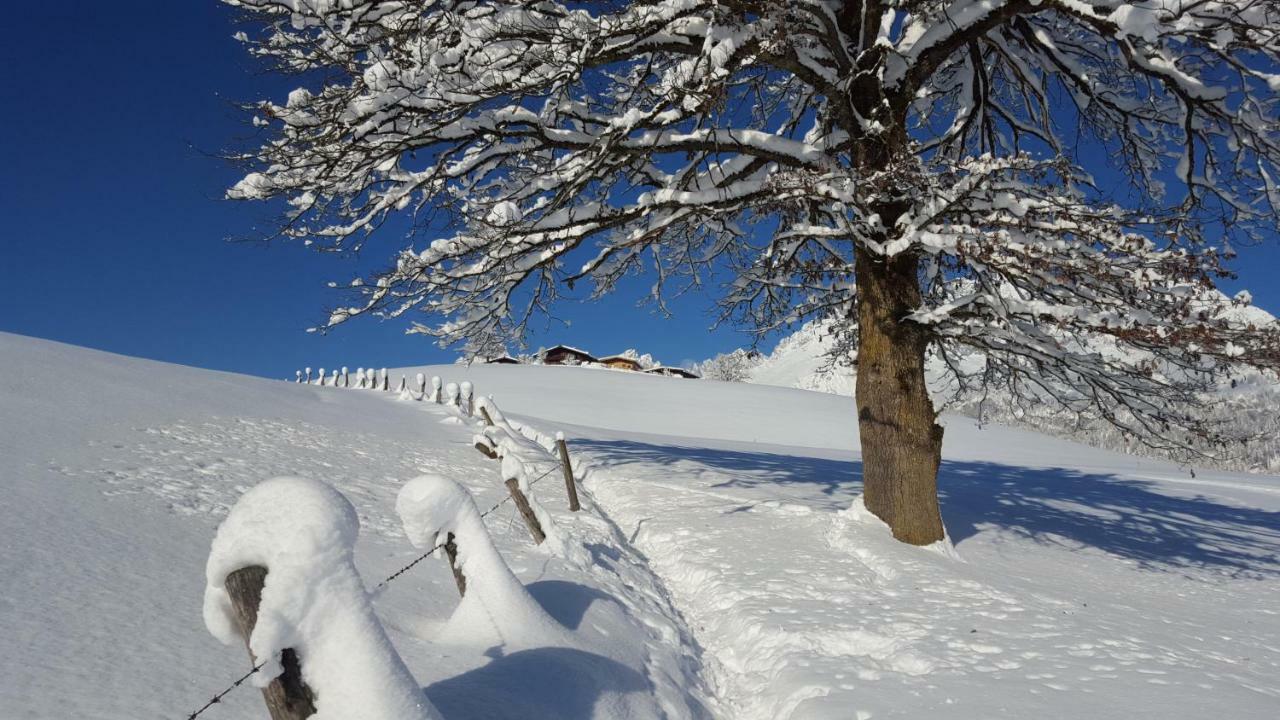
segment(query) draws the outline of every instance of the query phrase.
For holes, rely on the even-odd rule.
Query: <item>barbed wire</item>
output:
[[[194,720],[208,709],[221,702],[222,698],[240,686],[253,675],[259,672],[266,664],[265,660],[260,662],[222,691],[216,694],[202,707],[187,716],[187,720]],[[398,578],[448,544],[446,539],[425,552],[377,584],[373,589],[376,592]],[[512,495],[508,495],[488,509],[479,515],[482,519],[496,511],[504,504],[512,499]],[[556,465],[533,480],[529,482],[529,488],[561,467],[558,460]]]

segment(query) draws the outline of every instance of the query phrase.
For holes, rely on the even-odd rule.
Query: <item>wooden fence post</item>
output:
[[[494,425],[494,423],[486,407],[482,405],[479,409],[486,427],[490,427]]]
[[[557,433],[556,440],[556,444],[558,449],[569,500],[569,510],[575,512],[580,510],[580,505],[566,441],[564,437],[563,433]]]
[[[302,383],[302,370],[295,370],[295,383]]]
[[[457,556],[458,550],[453,533],[448,533],[444,547],[453,576],[460,596],[465,596],[467,583],[465,576],[457,564]]]
[[[397,393],[404,393],[407,388],[407,378],[402,374]]]
[[[341,370],[342,387],[346,388],[350,388],[350,378],[349,369],[347,366],[343,366]]]
[[[498,459],[499,456],[495,448],[492,446],[487,437],[486,438],[478,439],[473,446],[482,454],[491,459]]]
[[[382,368],[381,373],[381,390],[385,392],[389,391],[389,379],[388,372],[386,368]]]
[[[265,702],[272,720],[301,720],[315,714],[314,694],[303,681],[299,662],[293,649],[284,649],[281,654],[283,673],[262,689]],[[230,573],[225,580],[225,588],[231,600],[236,619],[247,646],[249,638],[256,624],[261,595],[268,569],[261,566],[249,566]],[[251,660],[256,664],[259,660],[250,652]]]
[[[546,538],[545,533],[531,507],[527,498],[520,488],[518,479],[512,478],[505,481],[506,486],[534,540],[535,545],[540,545]]]
[[[311,383],[312,369],[309,367],[305,367],[305,381],[308,385]]]

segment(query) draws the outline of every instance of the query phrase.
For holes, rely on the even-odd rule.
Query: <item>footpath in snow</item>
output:
[[[1180,468],[1000,427],[978,428],[967,418],[949,417],[940,487],[952,547],[917,549],[895,543],[877,520],[855,507],[860,488],[852,401],[835,396],[765,387],[628,376],[600,369],[477,367],[470,374],[508,399],[508,408],[564,426],[581,456],[588,489],[667,584],[702,648],[727,717],[742,719],[922,717],[971,718],[1050,716],[1088,718],[1203,717],[1229,710],[1235,717],[1271,718],[1280,701],[1280,483],[1273,477],[1201,472],[1194,478]]]

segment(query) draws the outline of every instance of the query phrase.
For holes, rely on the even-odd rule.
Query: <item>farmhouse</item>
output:
[[[611,356],[600,357],[598,361],[605,366],[616,369],[635,371],[643,370],[640,363],[634,358],[623,355],[609,355]]]
[[[557,345],[542,352],[542,362],[546,365],[578,365],[598,362],[597,358],[582,350],[564,345]]]
[[[675,377],[691,379],[699,379],[698,375],[682,368],[661,366],[657,366],[644,371],[647,373],[662,375],[670,377]]]

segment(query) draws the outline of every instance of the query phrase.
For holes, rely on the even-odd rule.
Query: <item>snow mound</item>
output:
[[[303,679],[315,693],[316,720],[441,720],[396,652],[374,613],[354,564],[353,553],[360,525],[355,509],[338,491],[319,481],[284,477],[265,481],[244,494],[218,529],[207,563],[204,617],[209,631],[226,645],[241,641],[224,579],[236,570],[255,565],[268,568],[256,624],[247,642],[252,653],[266,662],[253,681],[261,687],[281,673],[280,652],[292,647],[300,657]]]

